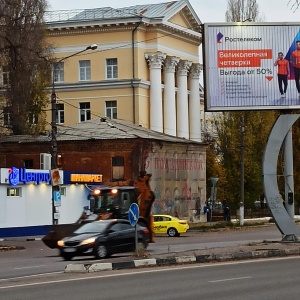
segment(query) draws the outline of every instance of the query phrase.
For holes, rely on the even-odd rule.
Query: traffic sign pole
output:
[[[136,254],[138,257],[138,240],[137,229],[137,225],[135,225],[135,246]]]
[[[135,246],[136,254],[138,257],[138,241],[137,228],[137,224],[139,217],[139,208],[138,204],[134,203],[132,203],[129,208],[128,217],[129,221],[131,225],[131,226],[135,226]]]

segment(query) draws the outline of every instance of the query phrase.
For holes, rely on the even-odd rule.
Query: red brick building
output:
[[[168,135],[118,120],[113,120],[102,118],[97,118],[89,121],[80,123],[68,128],[59,129],[57,134],[58,150],[58,158],[57,163],[59,168],[65,171],[90,172],[100,172],[103,176],[103,185],[129,184],[139,176],[140,172],[152,172],[151,186],[156,196],[155,212],[173,213],[176,209],[182,216],[189,217],[193,216],[193,210],[204,206],[206,195],[205,185],[206,177],[206,163],[205,144]],[[0,168],[9,168],[13,166],[18,168],[25,167],[29,169],[50,169],[51,149],[51,135],[47,136],[10,136],[1,138],[0,155]]]

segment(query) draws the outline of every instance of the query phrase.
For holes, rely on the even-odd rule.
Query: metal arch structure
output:
[[[283,236],[283,240],[296,241],[300,235],[300,228],[296,226],[284,206],[282,197],[279,192],[277,177],[277,164],[279,153],[285,138],[293,124],[297,121],[300,116],[300,114],[286,114],[284,115],[280,115],[276,121],[270,133],[265,149],[263,157],[263,184],[265,197],[272,214],[275,223]]]

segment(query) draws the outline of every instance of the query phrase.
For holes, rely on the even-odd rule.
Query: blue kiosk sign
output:
[[[9,169],[9,174],[8,178],[9,182],[12,186],[17,186],[20,182],[25,184],[34,182],[35,184],[45,183],[49,184],[51,180],[51,176],[49,171],[48,170],[42,171],[27,171],[26,168],[21,168],[19,169],[15,167],[11,167],[13,168]]]

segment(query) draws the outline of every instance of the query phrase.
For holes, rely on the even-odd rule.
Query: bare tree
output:
[[[295,1],[289,0],[287,5],[291,7],[291,11],[292,9],[294,13],[299,7],[300,5],[300,0],[293,0]]]
[[[10,126],[13,134],[31,134],[38,133],[44,130],[45,126],[45,111],[49,98],[45,91],[50,82],[51,76],[51,63],[48,49],[50,49],[45,43],[46,32],[43,19],[47,4],[45,0],[1,0],[0,5],[0,67],[5,68],[8,75],[8,79],[5,86],[5,101],[3,111]]]
[[[238,22],[251,21],[253,22],[260,21],[259,10],[259,6],[256,1],[257,0],[228,0],[227,6],[227,10],[225,14],[226,21],[229,22]]]

